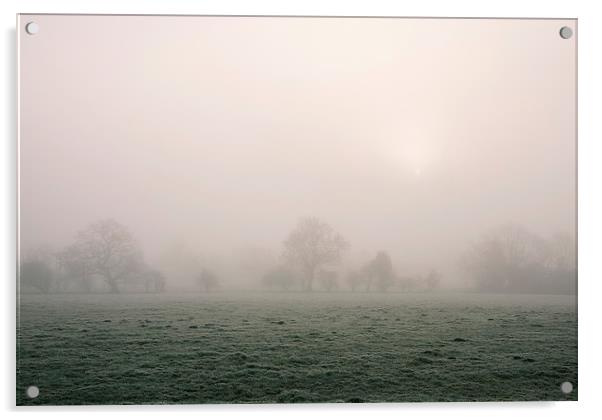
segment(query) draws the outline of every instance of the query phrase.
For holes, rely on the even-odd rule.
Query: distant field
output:
[[[500,296],[464,294],[440,294],[290,293],[286,294],[218,293],[178,295],[21,295],[17,357],[17,405],[62,404],[253,403],[296,402],[360,402],[544,400],[577,399],[577,322],[574,296]],[[40,397],[30,400],[24,392],[29,385],[39,386]],[[576,388],[567,396],[560,392],[560,383],[570,380]]]

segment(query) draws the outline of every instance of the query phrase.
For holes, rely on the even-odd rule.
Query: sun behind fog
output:
[[[422,141],[407,141],[394,145],[389,153],[389,155],[395,165],[402,169],[403,171],[411,174],[417,177],[423,176],[426,172],[430,171],[435,161],[435,154],[431,146]]]

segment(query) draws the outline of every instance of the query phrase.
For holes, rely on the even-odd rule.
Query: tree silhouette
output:
[[[217,276],[213,272],[206,268],[203,268],[197,278],[197,283],[201,289],[205,291],[205,292],[209,292],[217,288],[219,281]]]
[[[77,254],[81,257],[80,266],[89,268],[91,275],[99,275],[109,287],[111,293],[119,293],[119,284],[136,271],[142,266],[142,255],[137,243],[134,238],[126,227],[111,219],[105,219],[94,223],[78,233],[74,246]]]
[[[576,251],[574,241],[570,235],[560,234],[548,239],[543,238],[517,225],[504,225],[489,232],[473,245],[464,257],[463,262],[464,267],[473,278],[477,289],[490,292],[519,293],[574,293],[576,286]]]
[[[347,243],[341,235],[334,231],[331,226],[314,217],[309,217],[300,220],[298,224],[285,241],[284,244],[284,259],[293,266],[298,268],[302,274],[303,288],[306,290],[311,291],[318,269],[328,264],[336,263],[340,260],[341,254],[347,247]]]
[[[384,292],[388,290],[394,283],[396,278],[390,257],[384,250],[377,253],[374,259],[367,264],[362,271],[366,279],[366,290],[369,291],[373,284],[377,290]]]

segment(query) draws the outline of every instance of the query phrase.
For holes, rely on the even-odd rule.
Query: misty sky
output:
[[[471,240],[500,223],[515,222],[543,235],[558,231],[575,232],[575,36],[567,41],[558,36],[560,26],[576,26],[573,20],[468,20],[380,19],[22,16],[20,33],[20,231],[22,248],[41,243],[65,246],[80,228],[97,219],[111,217],[130,227],[151,259],[175,241],[186,241],[207,252],[221,255],[249,245],[280,251],[282,241],[301,216],[317,216],[330,224],[351,242],[351,255],[370,257],[381,248],[390,252],[399,270],[415,265],[442,267],[455,261]],[[40,25],[39,34],[27,36],[22,26],[32,19]]]

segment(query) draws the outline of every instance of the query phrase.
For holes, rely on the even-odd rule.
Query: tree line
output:
[[[479,291],[502,293],[530,293],[575,294],[577,285],[577,252],[575,240],[569,233],[558,233],[547,238],[538,235],[518,225],[505,225],[488,232],[472,245],[463,258],[462,266],[471,277],[475,288]]]
[[[72,244],[57,252],[42,248],[23,256],[19,275],[23,290],[36,291],[43,293],[73,291],[85,292],[102,291],[118,293],[124,290],[159,293],[165,291],[167,280],[162,272],[145,261],[140,245],[126,227],[110,218],[93,223],[77,233]],[[328,224],[315,217],[308,217],[300,220],[284,240],[280,262],[274,265],[261,267],[260,285],[267,289],[283,291],[296,290],[311,291],[315,290],[332,291],[344,289],[352,291],[375,292],[432,290],[440,287],[441,275],[434,268],[419,276],[402,276],[397,273],[388,252],[380,251],[355,269],[343,269],[341,262],[343,254],[349,249],[349,242]],[[547,239],[538,236],[519,226],[503,226],[488,233],[474,243],[462,258],[462,267],[476,290],[484,292],[509,293],[574,293],[576,285],[576,250],[571,235],[559,234]],[[221,278],[209,264],[200,266],[196,265],[191,274],[197,287],[202,292],[215,291],[221,287]]]
[[[112,293],[119,293],[124,286],[148,292],[164,292],[166,281],[162,273],[145,262],[141,247],[127,228],[114,220],[106,219],[93,223],[86,228],[78,232],[72,244],[57,252],[42,248],[37,249],[24,256],[20,265],[20,275],[21,287],[45,293],[72,290],[87,293],[99,288]]]
[[[440,276],[436,270],[431,270],[425,277],[401,277],[394,270],[391,258],[386,251],[378,251],[374,258],[366,262],[358,269],[349,271],[342,276],[336,266],[340,263],[342,254],[348,249],[349,243],[328,224],[314,217],[309,217],[300,220],[284,242],[283,264],[267,272],[263,278],[263,285],[269,289],[290,290],[295,288],[311,292],[315,288],[326,291],[331,291],[346,288],[352,291],[373,291],[386,292],[394,288],[402,290],[410,290],[421,288],[430,290],[439,286]]]

